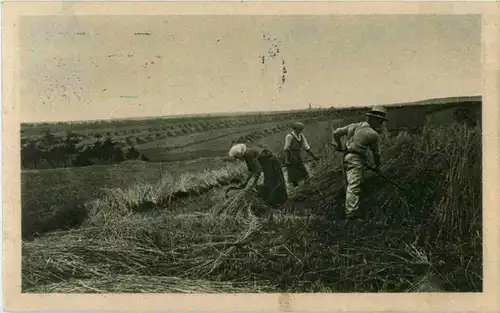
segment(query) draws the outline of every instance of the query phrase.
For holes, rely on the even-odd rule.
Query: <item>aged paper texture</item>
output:
[[[3,2],[3,106],[3,280],[5,310],[122,311],[302,311],[499,312],[499,163],[500,5],[494,2],[138,2],[19,2]]]

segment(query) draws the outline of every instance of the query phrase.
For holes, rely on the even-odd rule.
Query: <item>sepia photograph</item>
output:
[[[167,294],[484,293],[484,155],[483,22],[480,14],[204,14],[107,14],[19,15],[16,26],[17,38],[18,137],[19,192],[20,287],[22,294]]]

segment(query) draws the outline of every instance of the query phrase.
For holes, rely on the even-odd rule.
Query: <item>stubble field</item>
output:
[[[245,174],[245,165],[224,158],[232,140],[244,138],[224,137],[228,130],[188,142],[184,155],[202,156],[211,147],[221,152],[205,159],[182,160],[175,163],[154,163],[131,161],[119,164],[60,169],[31,170],[23,173],[23,233],[27,234],[23,243],[22,286],[24,292],[345,292],[422,291],[482,291],[481,125],[454,119],[451,113],[433,114],[419,131],[394,133],[383,137],[383,172],[406,188],[407,192],[400,191],[376,175],[368,173],[363,204],[369,219],[363,224],[350,225],[334,219],[343,202],[343,182],[340,157],[328,144],[331,127],[363,118],[359,112],[345,117],[333,115],[309,121],[305,133],[321,160],[310,164],[312,177],[308,184],[290,192],[290,199],[283,210],[275,213],[272,219],[257,217],[252,213],[263,207],[252,193],[233,193],[233,198],[225,199],[222,187],[240,181]],[[245,138],[255,144],[264,144],[280,155],[287,127]],[[25,221],[41,234],[35,237],[24,227]],[[428,108],[423,107],[412,111],[419,112]],[[283,120],[284,125],[296,119]],[[151,144],[146,149],[159,149]],[[248,133],[255,131],[249,126]]]

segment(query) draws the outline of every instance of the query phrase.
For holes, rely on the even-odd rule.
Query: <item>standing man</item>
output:
[[[361,185],[368,155],[368,150],[371,150],[375,164],[375,170],[378,171],[380,167],[380,139],[379,135],[382,131],[383,124],[386,120],[387,110],[383,107],[375,107],[367,114],[367,120],[359,123],[353,123],[337,129],[333,131],[333,140],[332,144],[336,145],[338,151],[344,152],[343,164],[347,182],[345,205],[345,211],[347,218],[353,218],[358,211],[360,202]],[[341,137],[346,136],[346,147],[342,149]]]
[[[302,150],[304,150],[316,160],[318,159],[311,150],[306,138],[302,132],[305,127],[304,123],[296,122],[293,126],[293,131],[285,136],[285,142],[284,150],[285,154],[285,163],[287,164],[288,180],[294,187],[297,187],[300,181],[305,180],[309,178],[309,174],[302,160]]]
[[[259,147],[248,147],[244,144],[237,144],[232,146],[228,155],[245,162],[248,170],[248,175],[246,179],[239,187],[242,188],[246,188],[250,180],[254,178],[250,188],[256,188],[258,192],[259,197],[270,205],[274,207],[282,205],[287,201],[288,197],[284,175],[279,161],[273,153],[267,149]],[[264,181],[262,185],[257,186],[258,181],[262,172],[264,175]]]

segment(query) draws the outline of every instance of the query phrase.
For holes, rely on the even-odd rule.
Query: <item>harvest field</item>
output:
[[[364,110],[329,109],[264,115],[188,118],[171,120],[117,121],[95,124],[23,125],[23,140],[43,140],[46,130],[63,138],[68,131],[75,133],[83,145],[91,145],[89,137],[99,134],[120,139],[127,133],[145,139],[141,144],[129,142],[128,149],[137,149],[145,158],[74,167],[57,168],[25,169],[22,173],[22,215],[23,219],[22,290],[27,292],[351,292],[482,291],[482,237],[481,98],[455,98],[389,107],[388,133],[383,138],[382,172],[406,188],[406,192],[400,191],[379,176],[370,173],[366,181],[362,206],[368,218],[364,224],[349,225],[334,219],[343,205],[343,182],[340,155],[329,145],[331,128],[362,119]],[[297,120],[304,121],[307,127],[304,132],[321,161],[308,163],[312,176],[308,184],[290,191],[290,198],[282,212],[275,212],[272,219],[258,217],[254,214],[265,208],[252,193],[233,193],[225,200],[223,187],[240,181],[245,176],[245,165],[225,157],[232,142],[266,145],[280,156],[285,134],[290,131],[289,124]]]

